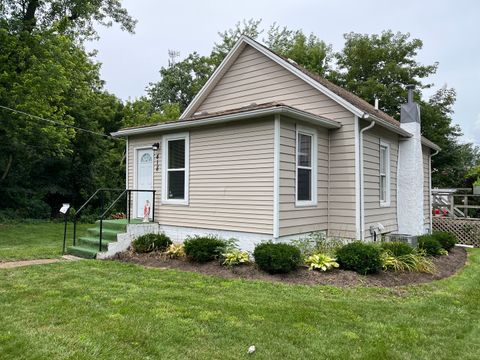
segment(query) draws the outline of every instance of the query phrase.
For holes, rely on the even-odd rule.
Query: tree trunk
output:
[[[9,156],[5,170],[1,178],[0,177],[0,182],[5,180],[8,175],[9,172],[13,161],[13,156],[11,153]]]
[[[36,20],[35,15],[37,9],[39,5],[39,0],[29,0],[28,3],[23,19],[24,25],[24,30],[28,31],[30,34],[34,28],[36,24]]]

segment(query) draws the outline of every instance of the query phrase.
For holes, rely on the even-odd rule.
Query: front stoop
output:
[[[129,225],[126,219],[120,219],[116,220],[104,220],[102,228],[102,252],[99,251],[100,222],[96,221],[96,227],[87,229],[87,235],[77,239],[76,246],[71,246],[67,248],[67,253],[78,257],[90,259],[98,258],[101,259],[111,257],[117,253],[125,250],[129,247],[132,240],[137,237],[148,232],[158,232],[158,224],[154,223],[143,223],[139,220],[132,220]]]
[[[159,223],[132,223],[127,225],[124,233],[117,233],[117,241],[113,242],[109,242],[106,251],[98,253],[97,256],[98,259],[105,259],[110,258],[119,253],[127,250],[130,246],[133,240],[142,235],[149,233],[159,234]]]

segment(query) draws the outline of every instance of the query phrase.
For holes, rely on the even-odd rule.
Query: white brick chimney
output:
[[[400,141],[399,146],[397,185],[397,204],[398,232],[403,234],[418,235],[425,233],[423,208],[424,204],[424,187],[423,161],[421,139],[421,131],[420,108],[418,104],[413,101],[413,95],[414,85],[408,85],[408,99],[407,103],[401,106],[401,128],[407,131],[414,136]]]

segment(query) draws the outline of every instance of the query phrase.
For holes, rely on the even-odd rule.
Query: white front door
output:
[[[141,190],[149,190],[153,189],[153,149],[138,149],[136,156],[136,189]],[[153,197],[151,192],[136,192],[135,196],[136,198],[136,218],[143,218],[144,214],[144,208],[148,200],[151,209],[150,212],[150,219],[152,214],[152,203]]]

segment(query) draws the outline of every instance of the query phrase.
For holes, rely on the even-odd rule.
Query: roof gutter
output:
[[[141,127],[125,129],[112,133],[111,136],[118,137],[144,134],[154,132],[174,130],[215,124],[224,123],[256,117],[260,117],[279,114],[287,116],[310,123],[315,125],[319,125],[328,129],[337,129],[342,126],[339,122],[323,117],[285,106],[277,106],[269,108],[247,111],[231,114],[222,115],[190,120],[186,120]]]

